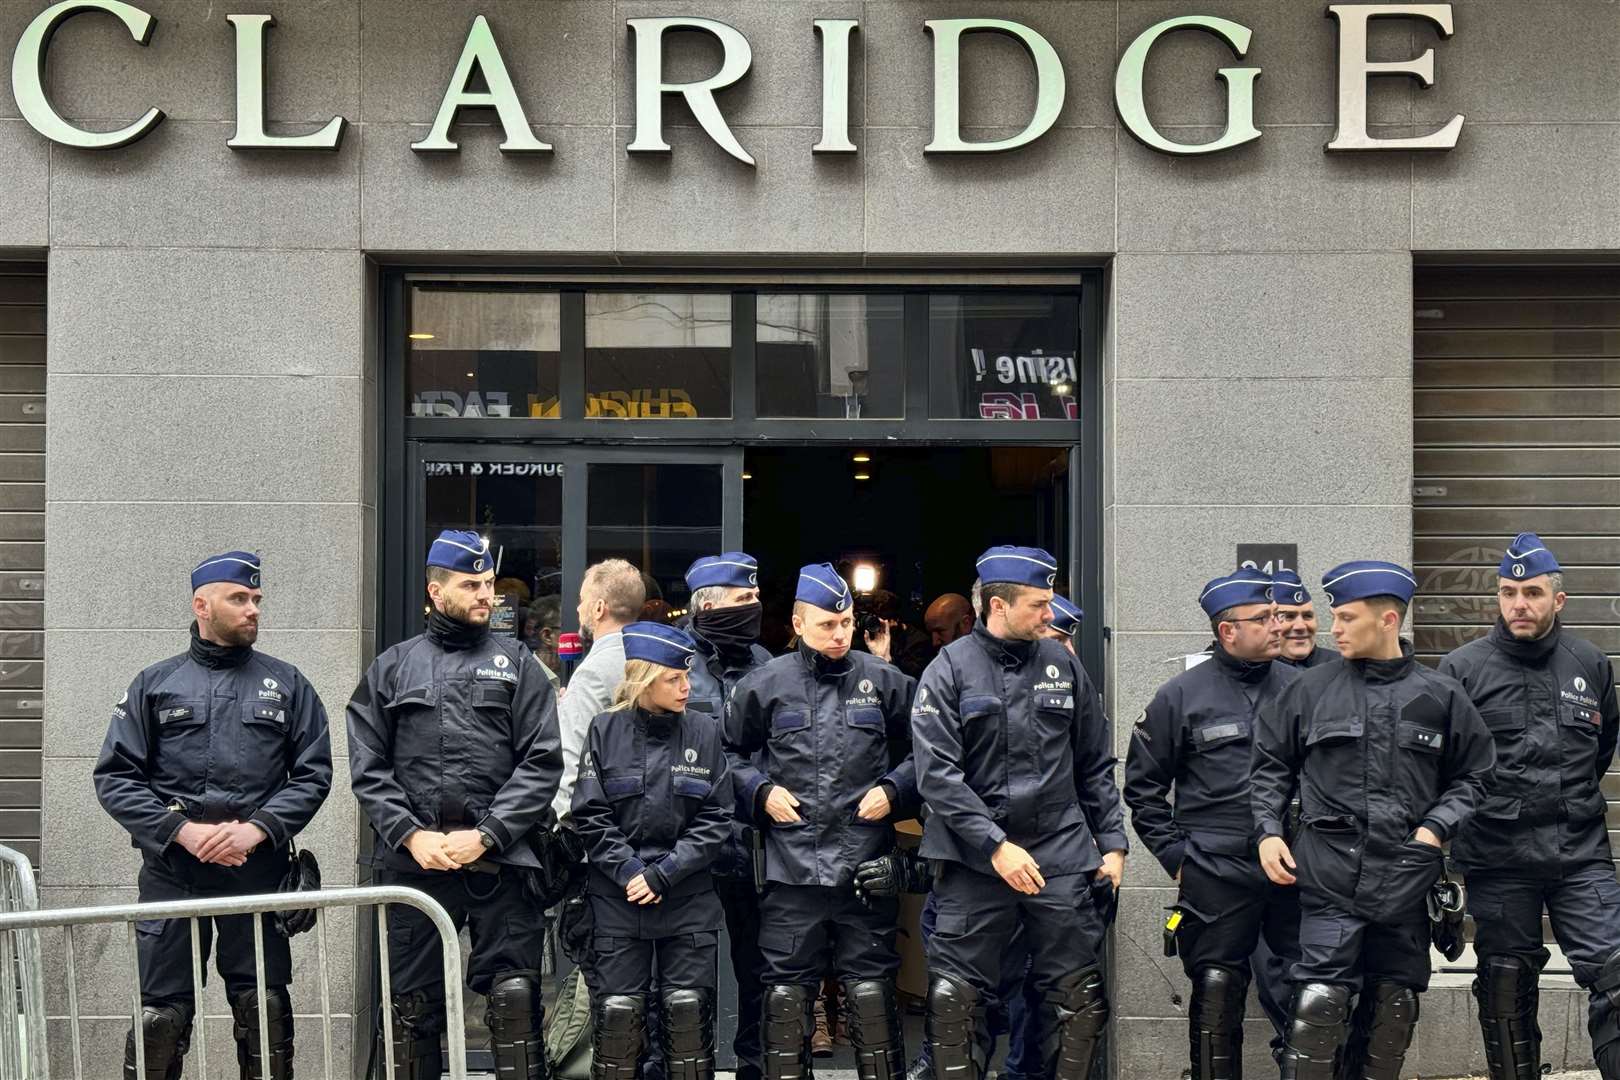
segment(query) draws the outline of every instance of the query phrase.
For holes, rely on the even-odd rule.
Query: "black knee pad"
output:
[[[645,1046],[645,1023],[646,1003],[643,995],[605,995],[594,1001],[592,1080],[635,1080],[639,1060]]]
[[[905,1069],[903,1042],[893,983],[882,979],[846,980],[842,985],[847,1035],[855,1053],[857,1073],[861,1080],[902,1080]]]
[[[809,1018],[814,988],[796,984],[772,984],[765,988],[762,1000],[762,1047],[766,1080],[805,1080],[810,1074],[809,1047]]]
[[[700,988],[674,988],[663,991],[660,1002],[661,1041],[668,1080],[712,1080],[714,1072],[714,1008],[712,991]]]
[[[286,987],[267,987],[263,1009],[269,1044],[268,1055],[262,1054],[259,1045],[259,1020],[261,1008],[256,988],[228,996],[233,1015],[233,1034],[237,1047],[237,1056],[243,1075],[261,1080],[290,1080],[292,1073],[294,1023],[289,993]]]
[[[126,1037],[125,1080],[176,1080],[180,1076],[192,1029],[193,1007],[186,1003],[143,1005],[141,1012],[140,1029],[138,1033],[132,1028]],[[144,1078],[136,1071],[136,1037],[141,1038],[145,1069]]]
[[[1620,1012],[1620,949],[1616,949],[1604,963],[1593,986],[1593,991],[1603,993],[1608,997],[1611,1007]]]
[[[1349,989],[1344,984],[1306,983],[1299,986],[1295,993],[1291,1020],[1281,1063],[1282,1080],[1334,1080],[1338,1056],[1346,1038],[1349,1015]]]
[[[1109,1010],[1102,973],[1098,968],[1092,967],[1063,976],[1047,995],[1047,1005],[1056,1011],[1055,1044],[1043,1045],[1043,1059],[1056,1062],[1051,1069],[1055,1080],[1088,1080],[1101,1037],[1107,1025]]]
[[[925,1027],[929,1054],[932,1060],[934,1080],[977,1080],[984,1075],[986,1064],[980,1048],[979,1033],[984,1005],[977,991],[967,983],[947,974],[935,974],[929,986]]]
[[[1510,954],[1494,954],[1480,957],[1477,976],[1472,986],[1479,1008],[1479,1017],[1490,1080],[1536,1080],[1540,1071],[1539,1047],[1540,1035],[1537,1019],[1539,971],[1535,964],[1521,956]]]
[[[525,971],[498,974],[494,979],[487,999],[486,1022],[491,1034],[491,1049],[499,1076],[516,1080],[546,1080],[548,1064],[543,1045],[542,1028],[543,1005],[541,992],[535,974]]]
[[[439,1038],[445,1023],[443,1000],[431,997],[423,990],[394,994],[391,999],[393,1022],[392,1030],[379,1033],[382,1037],[390,1038],[393,1044],[395,1065],[395,1080],[437,1080],[440,1074],[441,1059]]]
[[[1249,981],[1248,973],[1221,966],[1207,966],[1198,969],[1193,973],[1189,1017],[1192,1023],[1204,1030],[1224,1032],[1240,1030],[1245,1013]]]
[[[1501,1018],[1523,1015],[1527,1012],[1533,1015],[1537,1007],[1539,973],[1535,965],[1520,956],[1512,954],[1495,954],[1480,957],[1473,987],[1474,994],[1480,1006],[1482,1016]]]
[[[1361,1076],[1366,1080],[1399,1080],[1406,1053],[1410,1046],[1419,1016],[1419,993],[1411,987],[1390,981],[1380,980],[1372,983],[1363,990],[1363,996],[1371,999],[1370,1017],[1364,1034],[1365,1043],[1361,1050],[1363,1062]]]

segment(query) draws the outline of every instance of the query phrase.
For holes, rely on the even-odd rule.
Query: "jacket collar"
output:
[[[1507,627],[1504,620],[1500,616],[1488,635],[1493,646],[1510,657],[1523,663],[1539,665],[1556,649],[1562,630],[1561,621],[1557,616],[1548,632],[1539,638],[1527,641],[1516,638]]]

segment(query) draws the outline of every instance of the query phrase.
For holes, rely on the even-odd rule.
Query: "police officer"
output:
[[[1308,669],[1287,687],[1273,707],[1262,711],[1254,748],[1251,788],[1261,864],[1272,881],[1301,890],[1300,958],[1291,971],[1296,987],[1281,1076],[1294,1080],[1397,1080],[1418,1019],[1418,995],[1430,981],[1428,893],[1442,871],[1441,845],[1469,821],[1491,777],[1496,753],[1478,712],[1455,680],[1418,664],[1399,631],[1416,584],[1410,572],[1389,562],[1363,561],[1341,564],[1323,578],[1323,588],[1334,616],[1332,633],[1345,662]],[[1283,834],[1283,821],[1297,782],[1302,814],[1296,856]],[[1360,993],[1352,1022],[1349,999]]]
[[[1207,582],[1198,600],[1215,633],[1208,660],[1173,677],[1159,689],[1135,727],[1127,755],[1125,796],[1137,834],[1179,885],[1177,946],[1192,987],[1188,1013],[1192,1080],[1234,1080],[1241,1075],[1242,1029],[1253,952],[1263,935],[1274,955],[1291,961],[1298,958],[1299,901],[1296,889],[1271,883],[1256,858],[1247,777],[1256,719],[1299,674],[1295,669],[1275,662],[1283,646],[1268,574],[1241,569]],[[1280,1031],[1286,1026],[1286,1015],[1273,1018]],[[1271,997],[1286,1002],[1285,990]]]
[[[486,540],[474,532],[445,531],[431,544],[427,561],[427,593],[433,606],[425,633],[389,648],[374,661],[353,694],[347,710],[352,788],[374,831],[372,860],[378,882],[423,890],[445,907],[457,927],[471,924],[468,986],[489,998],[486,1015],[497,1072],[504,1078],[538,1080],[548,1074],[541,1039],[542,1006],[539,973],[545,928],[542,910],[525,894],[524,869],[539,866],[533,843],[535,832],[549,824],[562,763],[554,691],[534,655],[517,638],[490,635],[488,623],[494,598],[493,563]],[[397,903],[387,910],[393,1015],[395,1080],[419,1080],[440,1076],[439,1033],[444,1029],[443,972],[437,932],[424,913]]]
[[[590,722],[571,817],[586,846],[591,868],[587,886],[594,929],[593,950],[585,971],[594,1002],[592,1080],[633,1080],[646,1039],[647,999],[656,982],[659,998],[659,1038],[666,1074],[672,1080],[713,1080],[716,958],[722,911],[709,872],[728,836],[735,806],[717,716],[689,710],[689,675],[699,647],[683,629],[644,621],[624,627],[625,672],[612,708]]]
[[[686,584],[691,593],[690,629],[697,651],[690,673],[691,695],[686,708],[723,720],[725,704],[740,679],[772,658],[758,643],[762,620],[757,561],[745,552],[729,552],[697,559],[686,572]],[[737,1080],[761,1080],[760,1032],[763,960],[759,951],[759,896],[753,876],[752,806],[738,805],[730,836],[714,869],[715,887],[724,909],[731,963],[737,989],[737,1025],[733,1046],[737,1061]]]
[[[761,900],[760,948],[764,958],[764,1073],[768,1080],[803,1080],[810,1075],[811,1010],[823,977],[829,971],[841,980],[847,1030],[861,1080],[898,1080],[906,1070],[893,979],[900,966],[896,943],[897,900],[890,898],[863,903],[852,886],[857,865],[893,849],[893,822],[910,815],[916,800],[914,765],[910,756],[908,718],[914,682],[890,664],[850,648],[854,631],[853,596],[833,566],[824,563],[801,568],[791,623],[800,640],[797,651],[768,662],[738,683],[728,706],[725,739],[740,799],[753,808],[756,820],[766,826],[767,888]]]
[[[930,809],[920,853],[936,861],[936,926],[928,944],[931,975],[927,1009],[927,1035],[938,1080],[982,1079],[992,1047],[985,1011],[1002,983],[1004,956],[1020,924],[1032,958],[1029,976],[1042,999],[1040,1031],[1042,1075],[1067,1080],[1087,1077],[1109,1013],[1096,951],[1104,932],[1091,898],[1090,878],[1098,868],[1118,886],[1127,845],[1107,719],[1078,659],[1042,633],[1051,621],[1056,559],[1038,548],[993,547],[977,560],[985,618],[969,635],[947,645],[923,673],[912,712],[920,791]]]
[[[1284,569],[1273,575],[1273,595],[1282,629],[1282,661],[1297,668],[1305,669],[1339,661],[1341,657],[1335,649],[1324,649],[1319,645],[1317,637],[1318,626],[1316,613],[1311,596],[1296,572]]]
[[[1072,655],[1077,655],[1074,643],[1074,638],[1083,619],[1083,612],[1079,607],[1060,595],[1054,594],[1051,602],[1052,619],[1041,635],[1057,641]]]
[[[254,650],[262,599],[260,559],[249,552],[230,551],[202,561],[191,573],[193,622],[189,650],[142,670],[117,704],[93,775],[98,798],[143,853],[137,898],[142,902],[274,893],[289,868],[289,841],[308,825],[330,790],[332,767],[327,715],[313,688],[294,666]],[[293,1016],[289,993],[291,962],[288,939],[264,926],[265,999],[257,997],[252,916],[200,920],[201,948],[205,965],[215,926],[219,939],[217,963],[232,1010],[241,1077],[281,1080],[292,1077]],[[125,1080],[175,1080],[180,1076],[196,1006],[191,969],[189,919],[138,922],[137,951],[142,1005],[139,1034],[132,1029],[126,1039]],[[145,1077],[136,1074],[136,1037],[144,1044]],[[268,1027],[268,1053],[260,1045],[261,1011]]]
[[[1611,663],[1601,650],[1562,627],[1559,615],[1566,601],[1560,563],[1535,533],[1522,533],[1510,543],[1498,569],[1498,619],[1488,635],[1461,646],[1443,660],[1439,669],[1462,683],[1492,733],[1497,751],[1497,780],[1474,821],[1454,842],[1453,855],[1466,873],[1468,909],[1475,919],[1478,977],[1474,983],[1491,1080],[1530,1080],[1539,1075],[1538,976],[1550,957],[1541,940],[1543,909],[1580,985],[1591,993],[1588,1025],[1603,1080],[1620,1080],[1620,895],[1605,823],[1606,801],[1599,785],[1614,756],[1620,718]]]

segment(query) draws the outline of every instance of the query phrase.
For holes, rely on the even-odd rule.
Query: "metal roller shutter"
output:
[[[1413,615],[1416,650],[1430,664],[1463,642],[1484,634],[1495,619],[1496,568],[1506,540],[1526,528],[1542,534],[1565,567],[1565,625],[1620,659],[1620,269],[1615,266],[1418,266],[1414,282],[1414,556],[1420,588]],[[1620,775],[1612,764],[1606,782],[1611,840],[1620,852]]]
[[[42,265],[0,262],[0,842],[24,853],[38,866],[40,855],[41,732],[43,708],[43,614],[45,475],[45,355],[46,279]]]

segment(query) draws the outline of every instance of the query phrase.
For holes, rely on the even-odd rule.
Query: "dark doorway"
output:
[[[786,447],[746,451],[744,461],[744,548],[760,561],[767,648],[778,654],[787,647],[798,568],[808,562],[834,562],[859,593],[864,582],[856,581],[856,566],[875,569],[875,586],[897,598],[903,623],[921,629],[926,605],[943,593],[970,594],[975,559],[985,548],[1001,542],[1041,546],[1063,558],[1068,550],[1068,449],[1061,447],[881,447],[871,448]],[[1067,595],[1069,582],[1066,566],[1056,586]]]

